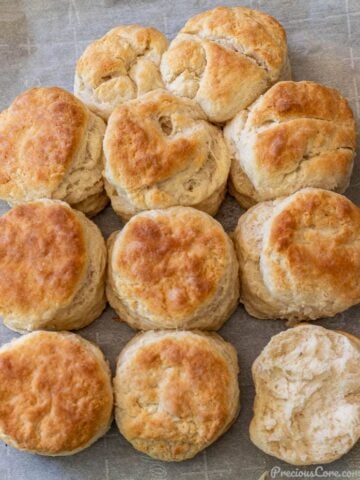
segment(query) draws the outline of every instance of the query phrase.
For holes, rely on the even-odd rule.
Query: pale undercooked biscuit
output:
[[[172,93],[191,98],[198,102],[210,120],[216,122],[224,122],[232,118],[241,110],[245,108],[276,81],[290,78],[290,69],[287,54],[286,34],[281,25],[272,17],[262,12],[241,7],[219,7],[212,10],[203,12],[190,19],[171,43],[168,50],[163,55],[160,68],[165,85]]]
[[[217,334],[183,331],[151,331],[137,335],[127,345],[118,357],[114,388],[116,407],[115,416],[119,430],[135,448],[155,458],[166,461],[181,461],[192,457],[212,443],[227,430],[236,418],[239,411],[238,361],[235,349]]]
[[[21,332],[40,329],[53,330],[63,330],[78,329],[87,325],[100,315],[105,306],[104,281],[106,262],[106,248],[104,240],[97,226],[81,213],[70,208],[65,202],[45,199],[19,205],[0,217],[0,311],[5,325],[13,330]]]
[[[18,449],[31,453],[53,456],[74,454],[86,448],[106,433],[112,421],[113,394],[109,367],[101,351],[97,346],[77,335],[66,332],[34,332],[7,343],[0,348],[0,439]]]
[[[295,322],[301,320],[313,320],[323,317],[332,316],[360,302],[360,209],[344,196],[325,190],[307,188],[288,197],[261,203],[248,210],[240,219],[234,234],[234,239],[240,266],[242,291],[240,299],[249,313],[258,318],[280,318]]]
[[[108,300],[121,319],[134,328],[143,330],[167,328],[216,330],[220,328],[236,307],[239,295],[238,265],[232,242],[219,223],[206,214],[195,209],[183,207],[174,207],[167,209],[144,212],[132,218],[120,232],[114,232],[109,240],[109,255],[107,289]]]
[[[337,90],[309,81],[296,82],[288,81],[276,84],[247,109],[241,112],[227,124],[224,134],[232,155],[232,163],[230,173],[230,191],[242,206],[247,208],[255,203],[291,194],[305,187],[317,187],[342,193],[348,186],[352,170],[356,143],[356,129],[353,114],[347,102]]]
[[[133,99],[154,89],[164,87],[159,70],[161,57],[168,45],[166,37],[156,29],[137,25],[126,25],[111,29],[106,35],[90,44],[77,62],[75,78],[74,93],[93,111],[106,120],[116,106],[126,101]]]
[[[30,89],[18,96],[9,107],[0,114],[0,198],[12,205],[41,198],[50,198],[63,200],[90,216],[94,215],[104,208],[108,201],[105,191],[102,177],[103,163],[103,155],[102,144],[105,127],[104,121],[92,113],[76,98],[68,92],[57,87]]]
[[[177,205],[192,206],[213,215],[217,212],[225,194],[227,179],[230,167],[230,154],[226,146],[221,130],[207,122],[201,109],[191,100],[174,96],[164,90],[159,89],[130,102],[125,103],[117,107],[110,117],[104,140],[105,166],[105,186],[115,211],[125,220],[141,211],[156,208],[163,208]]]
[[[254,444],[266,453],[292,464],[301,465],[328,463],[336,460],[349,451],[360,438],[360,369],[360,340],[344,332],[331,331],[318,326],[301,325],[274,336],[254,363],[252,369],[256,392],[254,407],[254,415],[250,427],[250,437]]]

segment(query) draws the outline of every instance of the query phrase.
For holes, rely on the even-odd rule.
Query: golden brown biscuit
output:
[[[347,333],[328,330],[318,326],[301,325],[274,336],[254,363],[252,368],[256,391],[254,414],[250,427],[250,436],[253,443],[266,453],[292,464],[304,465],[333,462],[349,451],[360,437],[360,374],[358,366],[360,361],[360,340]]]
[[[119,430],[135,448],[155,458],[166,461],[181,461],[192,457],[212,443],[228,429],[237,417],[239,410],[238,362],[235,349],[218,335],[200,332],[178,331],[150,331],[136,335],[122,351],[118,359],[114,387],[116,408],[115,417]]]
[[[16,339],[0,348],[0,438],[9,445],[26,452],[53,456],[74,454],[86,448],[106,433],[111,424],[113,399],[110,370],[102,353],[97,346],[77,335],[65,332],[35,332]]]
[[[156,208],[164,208],[177,205],[192,206],[213,215],[217,212],[225,193],[227,178],[230,166],[230,156],[220,129],[207,122],[201,109],[190,100],[178,98],[163,90],[156,90],[137,99],[117,107],[110,117],[104,140],[105,166],[105,185],[115,211],[126,220],[140,211]]]
[[[19,95],[8,108],[0,114],[0,198],[12,205],[41,198],[50,198],[63,200],[90,216],[94,215],[104,208],[108,201],[104,188],[102,176],[103,163],[102,142],[105,129],[105,124],[100,118],[90,112],[81,102],[68,92],[57,87],[33,88]]]
[[[0,218],[0,313],[6,326],[16,331],[22,332],[38,329],[61,330],[79,329],[87,325],[100,315],[105,306],[104,281],[106,262],[106,249],[104,240],[97,226],[80,212],[71,209],[66,203],[53,200],[39,200],[15,207]]]
[[[215,330],[221,327],[237,306],[239,294],[238,265],[232,242],[219,223],[205,213],[187,207],[174,207],[169,209],[148,211],[133,217],[120,232],[114,232],[109,240],[109,257],[107,287],[107,298],[121,319],[134,328],[142,330],[170,328]]]
[[[290,78],[290,69],[287,54],[286,34],[281,25],[272,17],[262,12],[241,7],[219,7],[203,12],[190,19],[180,31],[163,56],[160,68],[165,85],[172,93],[193,99],[199,103],[209,119],[214,122],[224,122],[232,118],[240,111],[253,102],[257,97],[278,80]]]
[[[346,198],[338,194],[329,191],[307,188],[288,197],[258,204],[241,216],[234,235],[234,239],[240,265],[242,290],[241,299],[249,313],[258,318],[281,318],[296,322],[302,320],[314,320],[321,317],[332,316],[360,302],[360,209]]]
[[[247,208],[255,203],[291,194],[305,187],[317,187],[342,193],[348,186],[352,170],[356,143],[356,129],[353,114],[347,102],[337,90],[309,81],[296,82],[289,81],[276,84],[246,110],[241,112],[229,122],[224,130],[225,138],[232,153],[232,164],[230,174],[230,191],[242,206]]]
[[[159,31],[153,28],[136,25],[126,25],[111,29],[106,35],[90,44],[86,49],[77,63],[75,78],[74,93],[95,113],[107,120],[114,108],[121,103],[135,98],[157,88],[162,88],[163,84],[159,69],[160,59],[168,44],[166,37]]]

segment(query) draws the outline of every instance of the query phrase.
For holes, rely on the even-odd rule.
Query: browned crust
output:
[[[31,202],[14,208],[0,218],[0,310],[2,314],[24,314],[36,311],[40,314],[56,306],[66,305],[73,297],[81,281],[85,271],[87,261],[85,240],[80,222],[75,213],[64,204],[36,202]]]
[[[174,208],[171,215],[162,215],[160,210],[154,216],[144,215],[135,217],[120,234],[121,238],[117,241],[112,260],[113,274],[121,280],[125,297],[139,300],[144,303],[152,314],[163,315],[187,315],[193,312],[208,299],[214,295],[228,264],[228,241],[225,233],[216,222],[202,213],[188,209],[184,210]]]
[[[289,272],[301,290],[308,293],[315,285],[317,290],[323,288],[332,299],[332,295],[351,303],[357,301],[360,297],[360,284],[359,280],[360,264],[360,209],[346,198],[328,191],[313,189],[302,191],[272,219],[268,239],[263,253],[266,257],[266,264],[271,263],[271,281],[276,283],[275,288],[283,291],[287,289]],[[283,260],[278,264],[275,257]]]
[[[57,87],[35,88],[28,90],[17,97],[8,109],[0,113],[0,197],[6,200],[31,199],[35,192],[38,197],[45,196],[51,197],[52,192],[56,190],[77,154],[86,134],[88,119],[88,112],[81,102],[68,92]]]
[[[95,347],[80,337],[70,333],[36,332],[23,337],[3,347],[0,351],[0,429],[2,438],[15,447],[37,453],[50,455],[67,454],[85,447],[101,433],[105,432],[110,423],[112,408],[112,394],[110,373],[100,351],[94,352]]]
[[[199,132],[203,115],[199,109],[188,100],[178,98],[160,89],[153,93],[119,106],[115,110],[110,118],[104,144],[107,166],[110,170],[114,181],[124,188],[131,190],[153,185],[164,180],[185,169],[192,164],[202,165],[207,158],[204,146],[203,134]],[[181,129],[182,122],[190,128],[185,134],[181,135],[167,136],[161,128],[162,119],[170,118],[173,114]]]

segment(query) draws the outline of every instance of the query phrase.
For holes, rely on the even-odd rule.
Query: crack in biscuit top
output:
[[[116,286],[123,298],[133,298],[154,314],[163,315],[180,316],[192,313],[214,295],[224,273],[228,259],[228,248],[226,235],[218,224],[204,214],[191,211],[179,212],[174,208],[167,214],[156,213],[156,216],[140,215],[129,222],[116,241],[113,262]]]
[[[7,199],[28,199],[50,197],[62,181],[72,162],[75,158],[80,148],[87,130],[88,116],[87,110],[73,95],[57,87],[48,88],[34,88],[25,92],[16,98],[9,108],[0,114],[0,197]]]
[[[25,314],[29,312],[41,314],[52,309],[67,305],[72,299],[76,292],[85,272],[86,260],[86,247],[81,225],[74,212],[65,205],[57,204],[47,204],[39,201],[16,207],[0,218],[0,309],[3,314]]]
[[[77,63],[76,72],[88,86],[95,89],[104,83],[108,83],[121,77],[128,77],[132,85],[134,82],[130,75],[130,69],[141,59],[146,59],[153,64],[157,66],[159,65],[162,53],[166,50],[167,44],[166,37],[156,29],[147,27],[143,27],[136,25],[128,25],[113,28],[106,34],[89,45]],[[102,96],[99,91],[98,95],[101,100]],[[132,88],[137,88],[135,83]]]
[[[277,21],[264,13],[240,7],[219,7],[212,10],[203,12],[188,20],[163,55],[160,68],[164,82],[169,90],[179,95],[195,99],[203,109],[212,122],[222,123],[231,119],[240,111],[252,104],[266,89],[284,74],[286,77],[287,55],[286,33]]]
[[[320,297],[335,298],[350,304],[360,300],[360,209],[344,197],[331,192],[315,189],[305,189],[279,203],[270,219],[266,222],[261,257],[261,269],[266,286],[276,298],[288,300],[295,297],[297,302],[302,301],[309,305],[318,302]]]
[[[292,193],[306,186],[315,186],[333,190],[343,191],[351,172],[356,142],[356,131],[354,118],[348,103],[336,90],[311,82],[296,82],[289,81],[278,83],[269,90],[250,107],[244,125],[235,133],[230,133],[231,140],[235,145],[236,157],[262,200]],[[240,115],[234,122],[235,128],[243,121]]]
[[[253,59],[262,68],[269,72],[271,77],[276,76],[280,70],[284,62],[287,53],[285,32],[281,25],[272,17],[261,12],[241,7],[231,8],[223,7],[219,7],[199,14],[189,20],[180,32],[199,36],[199,37],[216,43],[223,44],[224,48],[230,48],[241,54]]]

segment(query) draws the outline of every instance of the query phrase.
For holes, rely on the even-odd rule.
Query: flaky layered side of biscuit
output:
[[[318,326],[301,325],[274,336],[255,361],[252,368],[256,391],[254,406],[254,414],[250,427],[250,437],[254,444],[265,452],[291,464],[304,465],[327,463],[337,460],[351,449],[360,438],[360,405],[359,400],[360,376],[358,367],[360,359],[360,340],[344,332],[331,331]]]
[[[181,461],[192,457],[212,443],[229,428],[236,418],[239,411],[238,363],[235,349],[216,334],[208,334],[201,332],[151,331],[136,335],[127,345],[118,357],[114,387],[116,407],[115,418],[120,431],[135,448],[155,458],[167,461]]]
[[[86,140],[83,144],[77,157],[73,162],[71,167],[56,191],[52,194],[52,198],[62,200],[68,203],[74,208],[86,214],[87,216],[92,217],[98,213],[109,203],[109,199],[105,191],[102,173],[104,166],[104,158],[102,146],[103,139],[105,132],[105,124],[101,119],[92,113],[89,113],[89,121]]]
[[[232,118],[241,110],[245,108],[277,80],[290,78],[290,70],[287,54],[286,34],[281,25],[273,18],[261,12],[241,7],[230,8],[226,7],[219,7],[212,10],[203,12],[188,20],[163,55],[161,63],[161,72],[166,87],[174,94],[194,99],[202,108],[211,122],[224,122]]]
[[[69,330],[82,328],[90,323],[102,313],[106,303],[104,291],[106,260],[106,249],[104,240],[97,226],[81,213],[70,208],[66,203],[54,200],[40,200],[16,206],[0,218],[0,313],[6,326],[16,331],[22,332],[40,329],[57,330]]]
[[[230,192],[243,207],[247,208],[256,203],[291,194],[305,187],[315,187],[342,192],[348,187],[352,170],[356,143],[356,129],[353,114],[347,102],[337,90],[309,81],[295,82],[287,81],[276,84],[247,109],[243,111],[227,124],[224,134],[232,155],[232,164],[230,172]]]

